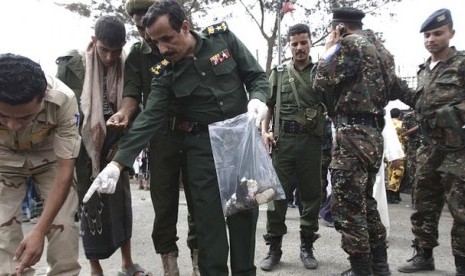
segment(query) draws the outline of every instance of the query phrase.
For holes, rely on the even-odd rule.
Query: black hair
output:
[[[142,21],[143,26],[147,28],[151,26],[154,22],[164,15],[168,15],[171,28],[180,33],[184,20],[188,20],[186,15],[182,7],[174,0],[161,0],[156,2],[149,8]]]
[[[11,105],[15,105],[28,103],[35,99],[39,102],[43,100],[47,87],[47,83],[44,72],[39,64],[28,58],[18,55],[8,53],[6,54],[0,54],[0,101]]]
[[[340,24],[343,23],[347,28],[355,30],[359,30],[363,29],[363,23],[359,22],[350,22],[336,21],[332,21],[331,24],[332,28],[336,29],[334,28]]]
[[[305,24],[299,23],[290,27],[288,31],[288,39],[289,41],[290,37],[295,35],[307,33],[309,38],[311,38],[311,35],[309,27]]]
[[[401,112],[398,108],[392,108],[390,111],[391,118],[400,118]]]
[[[115,48],[119,48],[123,47],[126,41],[126,31],[124,25],[116,16],[103,16],[98,19],[95,25],[95,35],[96,39],[100,41],[109,47]]]

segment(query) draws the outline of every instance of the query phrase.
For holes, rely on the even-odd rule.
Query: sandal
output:
[[[138,273],[143,273],[143,276],[151,276],[153,275],[149,272],[148,272],[138,264],[136,263],[135,262],[132,266],[125,270],[121,270],[118,272],[118,276],[133,276],[137,274]]]

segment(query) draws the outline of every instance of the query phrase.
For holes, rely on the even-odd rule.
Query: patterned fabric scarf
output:
[[[85,53],[85,75],[81,99],[81,108],[84,118],[81,132],[85,148],[92,161],[92,176],[96,177],[102,168],[100,168],[101,157],[101,151],[106,135],[106,123],[103,114],[103,93],[107,93],[108,103],[115,113],[120,107],[122,96],[123,87],[124,55],[122,54],[120,59],[112,66],[108,69],[106,79],[106,89],[104,89],[104,64],[100,61],[95,44],[91,41]]]

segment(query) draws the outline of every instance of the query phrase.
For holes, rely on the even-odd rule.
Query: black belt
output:
[[[376,128],[381,129],[384,127],[384,118],[382,115],[366,114],[344,115],[346,114],[342,115],[337,115],[336,118],[336,126],[341,125],[361,125],[368,126]]]
[[[306,129],[300,124],[294,121],[283,121],[282,124],[282,130],[284,133],[291,134],[299,134],[308,133],[308,130]]]
[[[192,121],[181,119],[179,119],[177,123],[175,128],[179,130],[184,132],[193,134],[202,133],[208,132],[208,124]]]

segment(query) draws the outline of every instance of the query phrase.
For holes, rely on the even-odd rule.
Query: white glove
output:
[[[267,105],[261,101],[257,99],[254,99],[250,100],[247,107],[248,111],[248,113],[255,117],[256,119],[256,127],[260,127],[261,122],[265,117],[267,113],[268,109]]]
[[[117,183],[120,175],[120,169],[114,163],[110,162],[98,175],[91,185],[83,199],[83,203],[86,203],[92,196],[97,190],[100,193],[112,194],[115,192]]]

